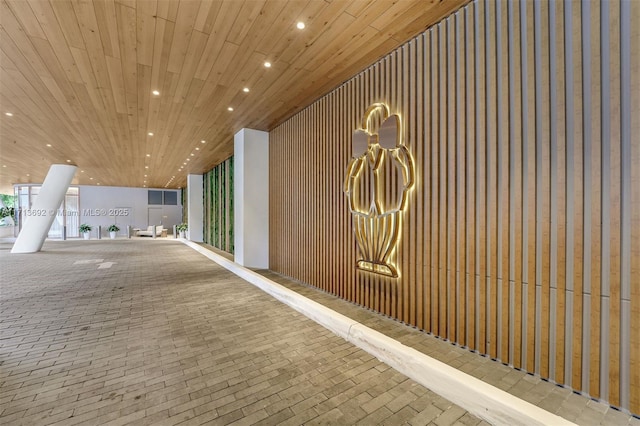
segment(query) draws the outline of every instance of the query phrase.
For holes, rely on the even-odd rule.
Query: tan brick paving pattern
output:
[[[28,255],[9,254],[10,244],[0,243],[0,425],[89,425],[258,424],[262,425],[335,424],[477,425],[487,424],[414,382],[178,242],[177,240],[121,240],[46,242],[44,252]],[[98,268],[102,262],[116,262],[110,267]]]

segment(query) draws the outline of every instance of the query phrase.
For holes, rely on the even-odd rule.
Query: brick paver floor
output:
[[[576,393],[569,389],[544,380],[537,376],[513,368],[442,339],[436,337],[370,310],[362,308],[313,287],[268,271],[258,271],[264,276],[302,295],[334,310],[429,356],[548,411],[580,425],[625,425],[640,426],[640,419],[629,415],[606,404]]]
[[[175,240],[122,240],[47,242],[41,254],[9,254],[10,244],[0,242],[0,424],[7,425],[190,424],[407,424],[468,425],[487,424],[421,386]]]

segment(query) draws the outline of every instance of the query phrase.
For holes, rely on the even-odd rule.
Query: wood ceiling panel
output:
[[[425,1],[421,0],[248,0],[244,1],[200,0],[0,0],[0,107],[0,162],[0,192],[11,191],[11,184],[31,178],[35,183],[41,181],[51,163],[71,161],[81,169],[73,183],[127,186],[184,186],[187,173],[204,173],[233,152],[233,134],[244,126],[267,131],[390,51],[470,0]],[[307,25],[302,32],[294,27],[299,19]],[[262,65],[267,60],[274,64],[269,70]]]
[[[158,0],[158,4],[157,9],[158,16],[164,19],[175,23],[179,5],[179,2],[172,0]]]
[[[61,31],[64,36],[68,46],[79,48],[84,48],[84,43],[83,38],[79,28],[78,23],[75,17],[74,9],[72,3],[63,1],[51,2],[51,4],[53,11],[58,21]]]
[[[15,15],[27,35],[45,39],[46,37],[29,4],[23,0],[11,0],[2,3],[2,26],[6,24],[5,19],[10,20]]]
[[[200,6],[194,27],[194,29],[206,34],[210,34],[214,23],[218,13],[222,5],[222,2],[202,2]]]
[[[139,8],[136,12],[136,26],[137,48],[137,63],[145,65],[152,66],[153,58],[155,34],[156,18],[156,2],[142,2],[146,7]]]
[[[179,73],[183,66],[193,31],[196,17],[199,7],[198,3],[194,1],[188,1],[186,2],[181,2],[178,11],[176,23],[176,28],[170,49],[168,71],[176,73]]]
[[[228,41],[237,44],[241,44],[249,32],[260,12],[263,7],[263,3],[252,1],[244,1],[242,7],[236,16],[231,27],[231,29],[225,38]]]
[[[85,27],[90,22],[92,26],[88,29],[101,43],[105,55],[120,58],[115,3],[111,0],[106,0],[99,2],[85,2],[76,4],[75,10],[80,23],[81,28]],[[83,35],[86,43],[88,43],[87,32],[84,30]],[[94,41],[93,46],[87,45],[88,48],[98,48]],[[93,8],[93,13],[90,12]]]

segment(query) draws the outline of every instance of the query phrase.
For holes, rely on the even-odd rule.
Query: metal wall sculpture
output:
[[[359,250],[358,269],[392,277],[398,277],[398,270],[392,259],[399,239],[402,213],[406,206],[409,193],[414,183],[414,165],[410,152],[404,144],[400,115],[390,114],[387,105],[380,103],[373,103],[364,115],[360,128],[354,132],[352,142],[352,157],[347,168],[344,190],[352,217],[353,229]]]

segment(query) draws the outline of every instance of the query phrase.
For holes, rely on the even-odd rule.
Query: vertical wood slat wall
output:
[[[226,252],[233,253],[234,249],[233,218],[234,218],[233,205],[233,156],[215,167],[210,171],[204,174],[204,242]]]
[[[540,1],[476,1],[399,48],[270,132],[270,268],[402,321],[636,413],[640,411],[640,2]],[[402,234],[395,259],[401,274],[397,280],[355,270],[357,250],[342,184],[351,151],[351,137],[369,104],[382,101],[402,116],[405,141],[415,159],[417,181],[403,219]]]

